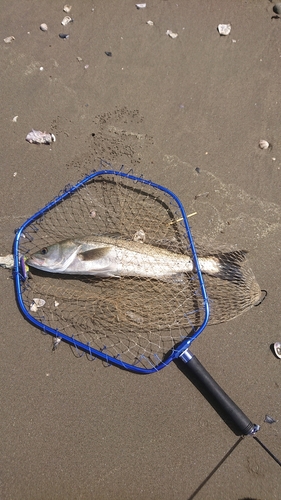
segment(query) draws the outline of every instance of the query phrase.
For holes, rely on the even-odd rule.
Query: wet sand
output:
[[[62,2],[29,0],[13,3],[3,0],[0,51],[2,73],[1,152],[2,161],[1,208],[1,256],[11,252],[14,230],[30,216],[52,199],[69,183],[73,183],[98,166],[100,157],[118,168],[122,165],[173,190],[180,198],[188,213],[197,212],[191,223],[196,242],[213,247],[227,245],[245,249],[258,282],[269,294],[262,304],[229,323],[207,327],[193,346],[193,351],[224,389],[253,421],[262,426],[258,436],[279,459],[281,447],[281,401],[280,362],[269,349],[273,342],[280,341],[281,135],[280,108],[281,55],[280,42],[281,19],[273,19],[272,3],[266,0],[238,1],[191,1],[150,0],[145,9],[137,10],[132,0],[72,2],[73,23],[65,27],[60,24],[64,16]],[[236,500],[245,498],[272,500],[281,498],[280,468],[252,437],[239,439],[201,394],[173,363],[157,374],[140,376],[78,356],[65,343],[52,353],[52,339],[28,323],[20,313],[16,303],[11,272],[1,269],[0,292],[1,305],[1,445],[2,449],[1,498],[5,499],[192,499]],[[24,138],[32,128],[54,133],[57,139],[50,147],[27,144]],[[217,31],[218,23],[232,23],[230,36],[220,37]],[[272,143],[272,149],[261,150],[258,146],[260,138]],[[271,425],[264,423],[266,413],[278,421]],[[168,28],[179,35],[175,40],[166,35]],[[11,44],[5,44],[2,39],[12,35],[16,38]],[[44,33],[38,27],[46,22],[49,29]],[[58,36],[62,32],[70,35],[65,41]]]

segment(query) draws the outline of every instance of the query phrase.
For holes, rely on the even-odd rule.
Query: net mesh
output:
[[[97,278],[90,276],[58,275],[46,273],[30,268],[27,279],[21,283],[21,294],[25,309],[39,322],[76,340],[125,363],[147,369],[156,366],[166,358],[178,344],[202,325],[205,315],[204,305],[197,272],[189,272],[162,280],[136,277],[106,278]],[[104,173],[86,182],[77,190],[62,201],[58,202],[25,228],[19,244],[19,253],[27,257],[44,247],[66,239],[82,238],[97,235],[115,236],[128,242],[141,240],[144,245],[152,245],[156,254],[164,248],[175,254],[193,257],[179,206],[171,195],[151,185],[113,174]],[[238,274],[233,273],[232,279],[222,279],[205,274],[204,278],[211,308],[211,322],[216,323],[228,320],[236,316],[259,300],[260,290],[245,258],[241,256]],[[32,307],[35,298],[44,299],[44,307]],[[219,254],[231,268],[230,253]],[[199,254],[206,256],[206,252],[200,250]]]

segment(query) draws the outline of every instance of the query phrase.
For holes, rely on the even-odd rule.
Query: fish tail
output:
[[[215,254],[214,257],[218,259],[219,264],[219,268],[218,272],[216,276],[221,279],[236,282],[240,282],[244,280],[244,274],[243,263],[245,262],[246,258],[247,251],[243,250],[238,250],[236,251],[224,252]]]

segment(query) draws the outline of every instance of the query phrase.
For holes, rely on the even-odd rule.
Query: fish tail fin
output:
[[[240,282],[244,280],[244,276],[243,263],[245,262],[246,258],[247,251],[243,250],[239,250],[235,251],[223,252],[219,252],[213,256],[218,259],[219,265],[219,270],[216,276],[221,279],[236,282]]]

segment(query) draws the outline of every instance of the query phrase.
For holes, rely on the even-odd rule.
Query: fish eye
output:
[[[40,252],[42,255],[46,255],[48,253],[48,249],[49,248],[46,247],[42,248]]]

